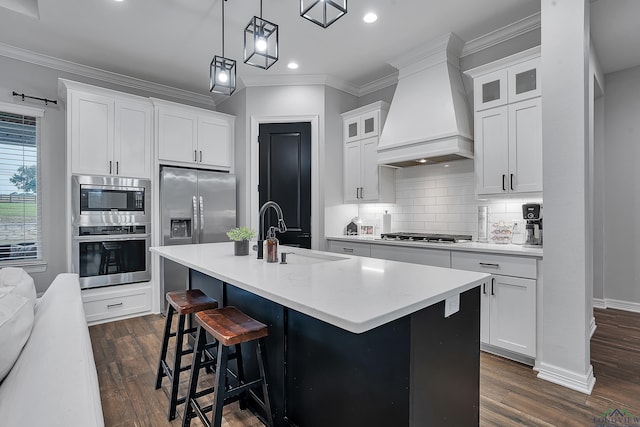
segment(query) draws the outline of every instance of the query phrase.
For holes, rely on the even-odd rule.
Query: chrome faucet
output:
[[[273,208],[276,212],[278,216],[278,231],[281,233],[287,232],[287,228],[283,218],[282,208],[274,201],[268,201],[263,204],[259,211],[258,218],[259,227],[258,231],[257,254],[257,259],[263,259],[263,252],[264,230],[264,216],[266,211],[269,207]]]

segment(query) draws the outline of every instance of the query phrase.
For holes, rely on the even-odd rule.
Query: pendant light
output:
[[[309,20],[324,28],[326,28],[338,19],[347,13],[347,0],[300,0],[300,15]]]
[[[254,16],[246,27],[244,33],[244,62],[249,65],[264,69],[270,68],[278,59],[278,25],[262,19],[262,0],[260,0],[260,17]]]
[[[224,58],[224,5],[227,0],[222,0],[222,56],[215,55],[210,65],[210,92],[226,95],[232,95],[236,88],[236,61],[228,58]]]

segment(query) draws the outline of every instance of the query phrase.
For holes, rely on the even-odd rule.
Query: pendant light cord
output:
[[[262,3],[263,5],[262,0],[260,0],[260,17],[262,20],[262,12],[263,10],[262,5]]]
[[[225,43],[225,33],[224,28],[225,30],[225,23],[224,25],[225,20],[225,16],[224,9],[225,11],[224,5],[227,0],[223,0],[222,3],[222,57],[225,57],[225,49],[224,51]]]

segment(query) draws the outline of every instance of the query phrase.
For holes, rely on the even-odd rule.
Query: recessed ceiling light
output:
[[[427,163],[427,160],[425,159],[420,159],[415,161],[418,163],[422,163],[421,164]]]
[[[122,2],[125,0],[114,0],[114,1],[118,2]]]
[[[363,21],[366,23],[372,23],[376,22],[378,18],[376,14],[372,12],[368,12],[370,13],[365,14],[363,18]]]
[[[298,68],[300,66],[295,62],[289,62],[287,66],[288,66],[288,68],[293,70]]]

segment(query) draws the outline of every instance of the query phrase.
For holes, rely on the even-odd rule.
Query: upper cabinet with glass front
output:
[[[381,113],[380,110],[370,111],[354,117],[344,120],[344,143],[353,142],[361,139],[378,136],[380,132],[380,123],[381,119],[380,115]]]
[[[500,60],[482,67],[466,72],[474,78],[474,110],[479,111],[536,97],[541,95],[541,80],[539,48],[535,48],[516,55],[519,58],[509,57],[512,65],[504,64]]]

